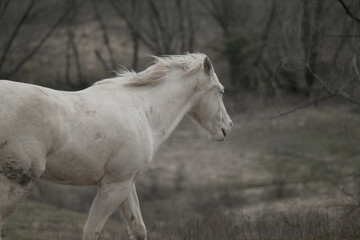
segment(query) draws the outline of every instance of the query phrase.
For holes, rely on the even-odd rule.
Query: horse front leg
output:
[[[104,225],[107,220],[115,210],[124,200],[129,194],[132,184],[132,180],[120,182],[103,184],[99,187],[97,195],[91,207],[87,222],[85,226],[83,240],[97,240]]]
[[[134,183],[131,188],[131,192],[130,193],[123,202],[120,206],[121,211],[128,224],[131,233],[134,238],[130,238],[130,239],[141,240],[146,240],[147,238],[147,233],[145,225],[143,221],[140,209],[139,202],[136,190],[135,183]]]

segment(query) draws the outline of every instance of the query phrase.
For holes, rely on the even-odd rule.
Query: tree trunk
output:
[[[133,52],[132,65],[132,69],[135,71],[139,70],[138,69],[138,60],[139,44],[139,40],[138,36],[136,32],[133,32],[132,34],[133,48]]]
[[[317,48],[319,35],[320,33],[320,29],[319,25],[321,18],[323,6],[323,0],[317,0],[315,10],[313,18],[309,7],[309,0],[302,0],[303,4],[303,9],[301,23],[301,41],[303,46],[304,58],[305,65],[304,70],[305,81],[307,85],[306,94],[308,96],[310,95],[310,91],[314,82],[314,78],[313,73],[316,73],[316,64],[318,56],[318,50]]]
[[[313,83],[313,77],[312,73],[309,68],[310,56],[312,51],[311,40],[311,17],[309,9],[309,4],[308,0],[302,0],[303,5],[303,9],[301,19],[301,42],[303,47],[304,61],[305,64],[304,69],[304,73],[305,81],[308,87],[307,92],[308,95],[310,92],[310,88]]]

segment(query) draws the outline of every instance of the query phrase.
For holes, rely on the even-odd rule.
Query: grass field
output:
[[[162,226],[152,226],[149,230],[149,240],[218,240],[222,239],[231,240],[319,240],[355,240],[360,239],[360,220],[356,214],[350,216],[333,214],[317,209],[303,211],[285,212],[268,212],[256,217],[244,214],[234,215],[229,213],[225,213],[218,208],[209,210],[203,215],[193,216],[185,221],[175,214],[175,219],[168,215],[167,224]],[[86,218],[85,214],[62,209],[31,201],[25,201],[12,217],[9,218],[4,227],[3,235],[5,240],[32,239],[37,240],[44,239],[73,240],[81,239],[82,226]],[[105,226],[100,238],[104,240],[121,239],[127,239],[126,235],[125,226],[119,222],[110,219]]]
[[[83,229],[87,216],[86,214],[67,210],[51,206],[47,204],[26,200],[21,205],[13,215],[4,223],[3,232],[4,240],[18,240],[22,239],[41,240],[59,239],[64,240],[76,240],[81,239]],[[127,236],[126,231],[126,227],[122,224],[114,220],[109,220],[102,232],[101,239],[126,239]]]

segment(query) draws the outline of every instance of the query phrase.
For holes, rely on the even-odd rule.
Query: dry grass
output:
[[[52,239],[65,240],[76,240],[81,239],[83,229],[87,216],[86,214],[71,211],[51,206],[43,203],[39,203],[27,200],[23,203],[20,206],[14,214],[5,222],[2,234],[5,240],[48,240]],[[119,239],[125,239],[126,233],[125,226],[116,221],[110,219],[107,223],[101,234],[102,235],[101,239],[106,240]]]
[[[228,208],[208,205],[207,209],[194,210],[191,214],[183,215],[179,209],[165,207],[160,215],[163,221],[148,225],[149,233],[149,240],[266,240],[353,240],[360,239],[360,223],[359,212],[354,212],[350,214],[313,208],[309,210],[299,210],[284,212],[269,211],[256,216],[251,216],[243,213],[235,214]],[[86,219],[86,215],[30,201],[26,201],[9,220],[4,227],[4,240],[39,239],[53,239],[64,240],[81,239],[82,225]],[[111,219],[105,226],[100,239],[104,240],[121,239],[127,239],[124,225]]]
[[[270,213],[256,217],[251,217],[246,215],[242,215],[235,217],[214,210],[204,216],[200,217],[195,217],[184,222],[174,221],[166,226],[150,233],[149,240],[153,240],[157,239],[164,240],[220,240],[224,239],[229,240],[287,240],[291,239],[295,240],[351,240],[360,239],[360,221],[358,216],[353,215],[349,216],[341,214],[335,215],[331,215],[326,212],[314,211],[296,212],[290,212],[285,214],[275,213]]]

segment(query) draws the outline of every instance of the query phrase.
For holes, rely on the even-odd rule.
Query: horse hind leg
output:
[[[23,199],[26,193],[25,192],[26,190],[21,186],[16,184],[11,181],[5,176],[1,174],[0,177],[0,240],[1,238],[1,229],[4,222],[6,218],[10,216],[21,202]]]
[[[133,183],[131,190],[129,194],[120,206],[121,211],[124,217],[128,224],[128,229],[129,239],[134,240],[146,240],[147,238],[147,231],[144,223],[142,217],[140,209],[139,202],[136,190],[135,183]]]
[[[3,161],[5,160],[0,159],[0,240],[1,240],[1,229],[5,219],[13,213],[23,200],[36,181],[44,170],[45,166],[45,160],[43,163],[38,161],[33,160],[25,161],[15,161],[14,159]]]

